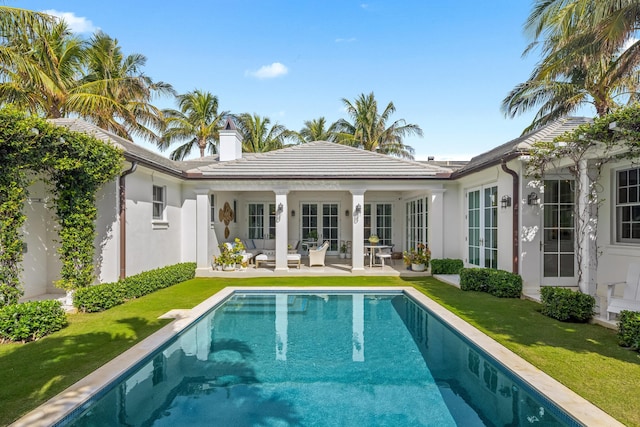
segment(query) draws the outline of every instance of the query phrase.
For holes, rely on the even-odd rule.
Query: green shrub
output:
[[[23,292],[19,289],[15,287],[4,284],[0,284],[0,306],[13,304],[17,304],[20,297],[22,296]]]
[[[501,298],[520,298],[522,291],[522,279],[520,275],[501,270],[490,270],[488,288],[487,292],[494,296]]]
[[[619,315],[618,330],[618,338],[621,346],[629,347],[635,350],[640,350],[640,312],[623,310]]]
[[[145,295],[190,279],[195,276],[196,263],[183,263],[175,265],[156,269],[131,276],[117,282],[101,284],[79,289],[74,294],[74,306],[84,312],[96,312],[105,310],[121,304],[128,300],[138,298]]]
[[[4,342],[6,341],[25,342],[38,339],[63,328],[67,323],[66,314],[60,302],[55,300],[44,300],[8,305],[0,308],[0,341]]]
[[[518,275],[506,271],[481,268],[463,268],[460,272],[460,286],[463,291],[474,291],[487,292],[494,296],[504,298],[520,298],[522,290],[522,278]]]
[[[564,288],[544,286],[541,290],[542,305],[543,303],[542,313],[548,316],[561,321],[580,322],[587,322],[593,317],[595,304],[595,298],[590,295]]]
[[[480,268],[463,268],[460,273],[460,286],[463,291],[476,291],[487,292],[488,289],[489,275],[492,270]]]
[[[460,272],[463,268],[463,261],[460,259],[451,259],[448,258],[444,259],[431,259],[431,274],[460,274]]]

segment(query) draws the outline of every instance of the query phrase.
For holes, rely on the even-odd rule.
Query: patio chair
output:
[[[610,320],[610,316],[612,313],[619,314],[622,310],[636,311],[640,311],[640,264],[636,263],[631,263],[628,267],[626,281],[608,284],[607,301],[608,301],[607,314],[607,320]],[[615,285],[623,284],[625,285],[622,298],[618,297],[614,297]]]
[[[316,265],[317,266],[325,266],[325,256],[327,251],[329,247],[329,242],[325,241],[322,245],[314,249],[309,249],[309,267]]]
[[[385,264],[385,260],[387,260],[391,261],[392,259],[392,252],[391,248],[386,248],[382,249],[376,253],[376,257],[380,260],[382,268],[384,268]]]

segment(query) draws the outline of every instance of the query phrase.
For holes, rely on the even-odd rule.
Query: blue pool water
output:
[[[409,298],[401,294],[334,294],[286,293],[248,294],[234,296],[213,310],[142,363],[118,383],[110,387],[61,425],[86,426],[464,426],[561,426],[578,424],[490,357],[458,335]]]

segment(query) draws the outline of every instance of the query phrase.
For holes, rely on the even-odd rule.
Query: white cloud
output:
[[[356,38],[352,37],[350,38],[336,38],[335,41],[337,43],[348,43],[355,42],[356,40]]]
[[[44,10],[43,12],[50,15],[57,17],[65,21],[69,27],[72,32],[77,33],[92,33],[99,29],[98,27],[95,27],[91,21],[84,17],[80,17],[76,16],[73,12],[63,12],[51,9],[52,10]]]
[[[284,65],[278,62],[271,63],[273,64],[263,66],[256,71],[248,71],[244,74],[260,79],[267,79],[274,78],[288,74],[288,68]]]

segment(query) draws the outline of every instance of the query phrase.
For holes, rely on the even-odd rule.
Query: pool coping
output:
[[[582,424],[590,426],[625,426],[596,406],[499,343],[412,287],[233,287],[223,289],[191,309],[175,309],[164,315],[175,320],[140,342],[16,421],[10,426],[19,427],[45,427],[60,422],[81,408],[85,402],[161,346],[174,335],[184,330],[196,320],[234,293],[273,292],[287,292],[306,293],[329,292],[334,294],[356,292],[386,293],[403,293],[409,296],[431,311],[452,328],[499,361],[543,395]]]

